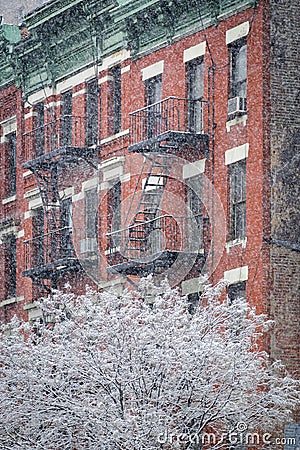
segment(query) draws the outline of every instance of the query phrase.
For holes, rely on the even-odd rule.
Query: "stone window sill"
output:
[[[241,115],[243,116],[237,116],[232,119],[227,121],[226,124],[226,131],[229,132],[231,131],[231,127],[236,126],[234,125],[243,124],[245,127],[247,123],[248,115],[246,114]]]
[[[1,307],[13,304],[19,302],[23,301],[24,300],[24,296],[19,296],[21,297],[14,297],[8,298],[0,302],[0,307]]]
[[[120,132],[103,139],[100,142],[101,145],[108,143],[112,141],[121,137],[129,134],[129,129],[125,129],[127,130],[120,131]]]
[[[12,196],[5,198],[2,200],[2,204],[4,205],[12,202],[16,200],[16,195],[12,195]]]

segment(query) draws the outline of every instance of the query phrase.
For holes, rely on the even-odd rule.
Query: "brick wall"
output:
[[[300,313],[299,290],[299,279],[300,253],[278,246],[273,245],[271,252],[273,288],[271,294],[271,315],[276,321],[274,330],[271,337],[271,356],[276,359],[281,359],[292,373],[300,377],[299,355],[300,347],[300,332],[299,321]]]
[[[300,191],[299,180],[300,164],[299,101],[299,55],[298,51],[300,42],[299,5],[299,0],[271,0],[271,68],[271,118],[270,140],[271,150],[271,269],[272,276],[271,309],[272,316],[276,322],[274,333],[271,340],[271,357],[282,359],[287,365],[290,371],[299,376],[300,358],[299,353],[300,339],[299,320],[300,316],[299,293],[299,266],[300,260],[299,247],[299,211],[298,202]]]

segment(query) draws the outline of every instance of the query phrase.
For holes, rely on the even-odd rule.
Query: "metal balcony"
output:
[[[89,129],[87,117],[83,116],[71,116],[67,116],[61,117],[34,129],[24,134],[25,163],[23,165],[24,168],[31,169],[42,164],[48,164],[56,161],[63,156],[70,159],[87,155],[93,155],[95,146],[93,144],[95,140],[94,132]]]
[[[145,152],[178,151],[182,145],[189,145],[193,147],[200,148],[206,155],[208,141],[207,102],[202,99],[192,100],[184,98],[168,97],[166,99],[130,113],[130,144],[128,150],[131,152]]]
[[[146,220],[141,223],[132,225],[126,228],[107,233],[107,248],[106,253],[109,266],[108,273],[123,273],[129,275],[145,275],[149,273],[156,273],[172,265],[180,253],[188,255],[192,255],[203,258],[202,243],[202,231],[199,227],[194,218],[188,217],[175,217],[168,215],[163,215],[150,220]]]
[[[77,270],[80,266],[73,247],[72,238],[72,231],[69,227],[65,227],[36,237],[30,240],[24,241],[25,247],[25,271],[23,272],[23,276],[28,276],[32,278],[45,278],[51,279],[59,274],[59,272],[73,270]]]

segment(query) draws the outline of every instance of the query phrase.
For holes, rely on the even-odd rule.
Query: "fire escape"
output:
[[[137,181],[134,193],[124,221],[125,225],[123,229],[113,231],[107,234],[108,242],[107,252],[109,265],[107,273],[121,273],[125,275],[134,275],[143,276],[149,273],[160,273],[167,267],[171,266],[180,253],[194,251],[187,241],[192,235],[187,233],[191,228],[191,218],[184,216],[178,217],[165,213],[163,203],[164,194],[170,178],[175,155],[182,155],[185,148],[190,154],[207,156],[208,148],[208,134],[204,132],[205,110],[207,103],[201,99],[195,100],[184,99],[175,97],[170,97],[131,113],[130,138],[129,152],[136,152],[142,154],[144,158],[144,163]],[[119,253],[109,251],[119,247]]]
[[[93,159],[96,155],[95,148],[87,147],[86,136],[86,117],[77,117],[69,115],[52,121],[36,128],[29,132],[24,134],[25,162],[23,167],[32,171],[35,177],[42,203],[43,210],[32,239],[25,241],[25,270],[22,275],[31,278],[36,288],[37,297],[48,295],[63,273],[79,270],[80,264],[74,250],[72,239],[72,222],[71,201],[67,202],[61,193],[65,178],[70,167],[82,159],[93,165]]]

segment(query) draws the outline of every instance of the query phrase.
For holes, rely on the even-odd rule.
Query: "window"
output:
[[[247,71],[247,52],[246,39],[244,38],[235,41],[229,45],[230,59],[230,88],[229,99],[233,98],[238,97],[246,99],[246,93]]]
[[[189,243],[193,238],[195,241],[195,232],[196,231],[198,240],[197,245],[202,245],[203,233],[203,222],[202,199],[202,176],[196,176],[188,179],[187,192],[187,196],[188,214],[189,220],[188,227],[190,236]],[[196,242],[193,242],[192,245],[195,246]],[[195,230],[195,226],[198,228]]]
[[[121,106],[122,108],[121,99],[121,66],[117,65],[110,70],[110,74],[112,78],[110,83],[109,96],[109,105],[110,127],[110,134],[114,134],[118,133],[121,129]]]
[[[111,188],[108,192],[107,196],[108,218],[108,226],[111,232],[114,231],[120,230],[121,226],[121,182],[117,181]],[[120,235],[116,233],[113,238],[111,243],[111,247],[115,247],[120,245]]]
[[[163,76],[159,75],[146,80],[145,83],[146,103],[148,107],[147,126],[147,130],[148,138],[151,138],[160,134],[161,128],[161,105],[160,103],[162,95],[162,77]]]
[[[62,201],[61,204],[61,257],[67,257],[72,256],[72,248],[73,250],[71,232],[72,234],[72,200],[73,199],[69,198]]]
[[[229,170],[230,200],[230,240],[239,239],[245,237],[246,233],[246,161],[244,158],[243,160],[236,162],[232,164],[228,165]]]
[[[203,57],[199,57],[192,60],[186,63],[187,90],[188,106],[188,127],[189,131],[197,133],[202,131],[202,103],[204,80],[204,68]]]
[[[70,146],[72,142],[72,90],[70,90],[62,94],[62,116],[61,120],[62,120],[61,126],[62,140],[62,145],[65,146]]]
[[[34,229],[35,245],[35,251],[34,260],[35,258],[34,265],[40,266],[39,265],[44,265],[44,232],[45,234],[44,227],[45,223],[44,216],[44,211],[42,207],[39,207],[36,211],[33,224],[34,226],[33,231]]]
[[[246,313],[243,308],[238,311],[238,317],[229,317],[227,323],[228,331],[230,331],[231,337],[234,341],[239,341],[241,333],[243,333],[244,321],[246,318]],[[238,299],[246,299],[246,282],[245,281],[241,282],[229,285],[227,289],[227,294],[229,301],[229,303],[234,305]],[[242,446],[236,447],[241,450],[246,448]]]
[[[44,142],[45,144],[44,137],[44,104],[45,103],[41,102],[35,106],[35,111],[37,115],[36,120],[36,156],[40,156],[44,154]]]
[[[246,282],[244,281],[242,282],[241,282],[229,285],[227,289],[227,294],[230,301],[231,302],[239,298],[246,298]]]
[[[7,145],[6,157],[7,163],[7,175],[6,192],[8,196],[15,195],[16,191],[16,131],[6,135]]]
[[[5,275],[4,277],[4,281],[5,287],[4,285],[5,298],[10,298],[16,296],[16,237],[13,235],[7,237],[4,243],[4,271]]]
[[[188,308],[189,313],[193,315],[196,311],[199,306],[202,305],[202,301],[199,293],[198,292],[187,294]]]
[[[89,190],[85,193],[85,215],[86,219],[85,228],[85,237],[88,239],[97,239],[97,235],[98,201],[97,190],[96,188]]]
[[[87,121],[86,122],[86,142],[87,146],[97,145],[98,137],[98,82],[96,78],[87,82],[86,108]]]

